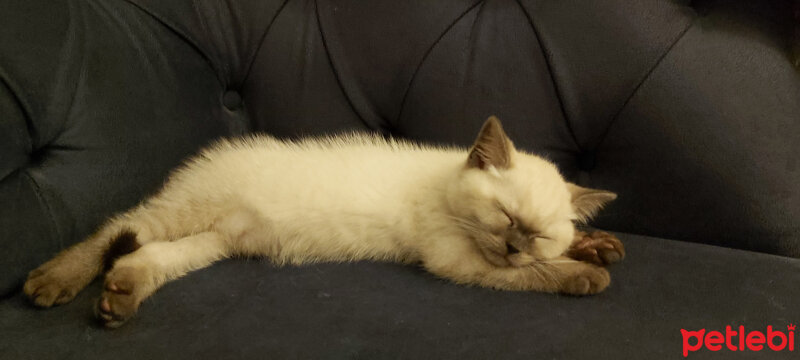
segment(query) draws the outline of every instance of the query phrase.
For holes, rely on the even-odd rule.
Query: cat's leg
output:
[[[574,240],[570,247],[564,255],[570,258],[590,263],[601,266],[606,266],[621,261],[625,256],[626,252],[623,244],[617,237],[609,233],[602,231],[594,231],[591,233],[576,230]]]
[[[563,257],[550,260],[544,264],[538,263],[523,267],[496,268],[488,274],[484,281],[486,285],[509,290],[529,290],[576,295],[590,295],[599,293],[606,289],[611,281],[609,272],[605,268]]]
[[[140,245],[150,241],[152,232],[145,229],[147,223],[132,221],[126,215],[112,219],[98,231],[87,239],[64,250],[55,257],[29,273],[28,277],[23,287],[23,291],[37,306],[48,307],[68,302],[103,270],[109,267],[114,258],[118,257],[134,250]]]
[[[205,267],[218,260],[228,256],[229,245],[225,236],[217,232],[210,231],[200,233],[169,242],[152,242],[143,246],[135,251],[118,259],[105,277],[104,290],[97,303],[96,310],[99,318],[106,327],[117,327],[133,316],[142,301],[148,297],[166,282],[178,278],[191,271]]]
[[[427,270],[439,276],[452,280],[457,283],[474,285],[503,290],[532,291],[569,294],[574,295],[588,295],[602,292],[610,283],[610,274],[602,267],[564,257],[553,259],[545,263],[535,263],[529,266],[517,267],[498,267],[490,264],[484,260],[473,257],[446,258],[440,257],[422,260]]]

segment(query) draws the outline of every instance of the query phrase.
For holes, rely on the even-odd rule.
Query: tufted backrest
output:
[[[782,38],[785,24],[747,15],[781,13],[783,3],[733,1],[738,7],[719,7],[707,0],[701,14],[682,1],[431,0],[113,0],[7,0],[0,14],[0,246],[0,293],[10,293],[32,267],[92,231],[106,216],[129,207],[159,187],[169,170],[214,138],[261,131],[284,138],[352,130],[368,130],[419,141],[468,145],[485,117],[498,114],[517,146],[552,158],[568,178],[583,185],[613,190],[621,196],[594,223],[612,230],[667,237],[800,257],[800,163],[800,73],[791,67]]]

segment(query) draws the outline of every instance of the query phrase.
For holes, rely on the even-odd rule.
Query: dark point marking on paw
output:
[[[110,270],[117,258],[137,250],[141,246],[138,242],[136,233],[131,230],[123,230],[113,238],[103,256],[103,267],[104,271]]]

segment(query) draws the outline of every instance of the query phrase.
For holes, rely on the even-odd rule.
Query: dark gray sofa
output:
[[[789,1],[515,0],[1,0],[0,5],[0,350],[1,359],[317,358],[682,358],[682,330],[724,330],[727,325],[762,331],[800,322],[800,74],[788,60]],[[97,281],[68,305],[46,310],[35,309],[18,291],[27,273],[61,249],[84,238],[108,216],[133,205],[160,186],[169,170],[213,139],[261,131],[287,138],[351,130],[368,130],[419,141],[468,145],[484,119],[493,113],[500,117],[517,146],[551,158],[572,182],[615,191],[621,196],[591,224],[614,232],[627,244],[628,258],[612,268],[612,286],[600,295],[582,298],[532,293],[501,292],[453,285],[413,267],[377,263],[331,264],[279,268],[255,259],[222,262],[167,285],[141,306],[138,316],[118,330],[104,330],[95,324],[91,305],[100,291]],[[797,351],[728,351],[704,350],[689,354],[693,358],[795,358]]]

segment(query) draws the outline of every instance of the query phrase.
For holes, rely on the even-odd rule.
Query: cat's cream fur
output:
[[[30,274],[23,290],[41,307],[67,302],[107,266],[105,289],[97,306],[99,315],[107,326],[117,326],[134,314],[140,303],[164,283],[223,258],[234,256],[264,256],[279,264],[301,264],[310,262],[372,260],[422,264],[429,272],[457,282],[501,289],[589,294],[601,291],[610,283],[609,273],[601,267],[562,256],[577,237],[572,221],[588,218],[615,194],[567,184],[552,163],[515,149],[496,118],[489,118],[471,151],[455,148],[429,147],[368,135],[352,135],[287,142],[262,135],[217,143],[176,171],[159,193],[109,222],[90,238],[68,249]],[[115,260],[106,258],[113,252],[128,253]]]

